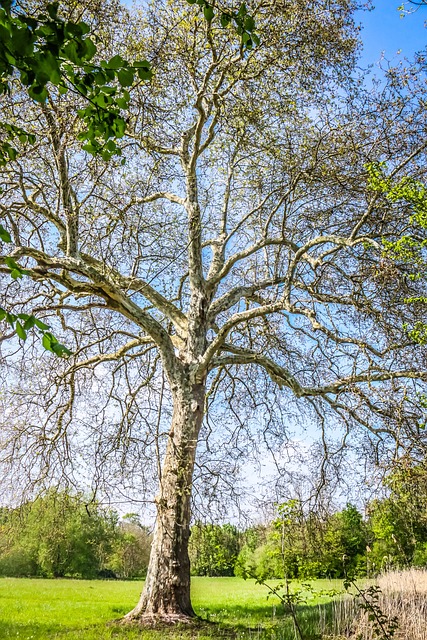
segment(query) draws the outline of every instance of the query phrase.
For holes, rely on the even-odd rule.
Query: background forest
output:
[[[259,579],[276,578],[343,578],[347,576],[373,576],[388,568],[427,567],[427,468],[424,464],[411,464],[404,459],[384,481],[385,496],[369,501],[363,515],[352,503],[339,510],[307,511],[299,499],[290,500],[276,507],[276,517],[268,523],[258,524],[242,529],[232,524],[207,524],[197,521],[192,527],[190,542],[191,575],[255,577]],[[137,578],[146,575],[151,542],[150,530],[140,523],[137,515],[129,514],[121,518],[115,511],[94,503],[88,504],[82,495],[73,495],[65,491],[51,491],[18,509],[2,508],[0,518],[0,575],[21,576],[104,578]]]

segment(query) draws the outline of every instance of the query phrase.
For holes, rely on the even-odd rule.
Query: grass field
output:
[[[124,628],[109,622],[120,617],[135,605],[142,585],[137,582],[23,579],[3,578],[0,582],[0,639],[39,640],[61,639],[68,640],[105,640],[110,639],[125,640],[194,639],[201,640],[228,637],[245,640],[294,640],[295,636],[292,622],[273,599],[267,600],[265,587],[237,578],[192,578],[192,600],[197,614],[209,622],[201,627],[189,629],[183,627],[158,631]],[[307,630],[313,627],[313,619],[328,614],[328,598],[310,596],[310,600],[300,608],[300,619]],[[313,585],[316,590],[341,588],[342,581],[316,581]]]

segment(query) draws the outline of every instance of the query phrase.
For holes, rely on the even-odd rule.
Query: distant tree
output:
[[[417,461],[408,456],[404,456],[399,461],[395,462],[393,468],[384,480],[388,494],[385,498],[374,500],[369,506],[369,525],[375,538],[369,556],[369,561],[374,571],[378,571],[387,566],[408,566],[413,564],[415,559],[417,564],[427,565],[426,547],[427,541],[427,469],[425,460]]]
[[[313,534],[317,536],[323,524],[314,514],[305,514],[301,502],[295,498],[277,506],[277,516],[266,528],[264,535],[258,536],[257,545],[251,552],[248,544],[239,558],[238,573],[253,575],[263,579],[272,578],[318,577],[321,573],[320,565],[318,561],[320,553],[319,546],[311,543],[313,539]]]
[[[241,536],[237,528],[230,524],[219,525],[211,524],[204,524],[199,522],[193,525],[191,529],[191,534],[189,548],[189,553],[192,575],[207,576],[233,576],[236,562],[240,549],[240,542]]]
[[[234,572],[236,576],[241,577],[253,573],[256,569],[256,561],[254,557],[255,551],[266,543],[268,532],[268,525],[260,525],[250,527],[241,533],[241,548],[237,557]]]
[[[152,537],[147,527],[141,524],[139,518],[136,514],[128,514],[119,521],[113,546],[112,553],[108,561],[108,567],[120,578],[132,578],[144,576],[147,571],[149,559]]]
[[[291,500],[279,506],[277,517],[267,529],[265,539],[250,551],[247,547],[243,548],[237,563],[237,573],[241,575],[247,574],[264,578],[300,578],[343,577],[348,574],[361,575],[366,573],[366,547],[368,539],[368,530],[361,514],[353,505],[348,504],[344,510],[330,513],[305,512],[301,503],[297,500]]]
[[[87,506],[81,495],[72,495],[63,491],[51,490],[44,496],[24,505],[19,509],[9,510],[3,524],[0,539],[4,541],[0,556],[0,572],[24,574],[33,573],[50,577],[77,576],[84,578],[94,578],[107,564],[117,532],[117,515],[113,512],[101,509],[95,502]],[[18,566],[13,566],[13,557]]]
[[[329,577],[343,577],[347,575],[357,575],[366,574],[366,550],[369,538],[367,526],[362,515],[353,504],[347,504],[346,508],[330,516],[327,522],[324,535],[320,546],[319,555],[323,573]]]

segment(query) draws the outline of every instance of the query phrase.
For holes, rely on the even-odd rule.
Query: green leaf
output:
[[[237,14],[239,18],[247,15],[248,11],[245,3],[242,3]]]
[[[82,146],[82,148],[85,152],[86,151],[92,155],[94,155],[98,152],[98,148],[94,145],[92,143],[88,143],[88,144]]]
[[[94,74],[94,84],[97,85],[103,85],[107,81],[107,77],[105,73],[101,70],[97,70]]]
[[[212,21],[212,20],[214,16],[214,12],[213,8],[209,5],[206,5],[203,10],[205,19],[209,22]]]
[[[118,79],[121,85],[121,86],[125,87],[127,86],[131,86],[134,80],[134,73],[132,69],[126,68],[122,68],[124,69],[119,70],[117,74]]]
[[[232,20],[232,16],[230,14],[223,12],[221,15],[220,19],[221,25],[224,29],[225,28],[230,24]]]
[[[88,38],[84,40],[85,48],[84,59],[88,61],[92,59],[94,56],[97,50],[96,46],[91,39]]]
[[[249,32],[252,32],[255,28],[255,21],[253,17],[249,15],[245,19],[244,25],[245,29]]]
[[[23,275],[28,275],[29,272],[18,265],[14,259],[7,255],[4,259],[5,264],[12,270],[10,271],[15,271],[20,275],[16,276],[11,276],[14,277],[20,277]]]
[[[36,318],[34,318],[34,323],[37,328],[43,331],[47,331],[51,327],[40,320]]]
[[[48,4],[46,8],[49,15],[52,19],[53,20],[57,20],[59,3],[57,2],[53,2],[55,3]]]
[[[125,110],[127,109],[129,105],[128,101],[121,97],[120,99],[119,97],[116,101],[117,106],[122,109]]]
[[[30,56],[34,48],[33,42],[34,38],[26,26],[25,28],[15,29],[13,35],[13,44],[14,50],[19,52],[20,56]]]
[[[23,326],[22,325],[18,320],[16,323],[15,327],[18,337],[25,341],[27,337],[26,331],[25,331]]]
[[[1,240],[6,243],[10,243],[12,242],[10,234],[1,224],[0,226],[0,240]]]
[[[40,103],[42,103],[46,102],[48,95],[48,93],[45,87],[41,85],[37,84],[33,84],[32,86],[28,88],[28,93],[31,98],[36,101]]]
[[[24,330],[27,331],[35,326],[36,320],[37,319],[33,316],[28,316],[24,324]]]
[[[58,342],[56,342],[56,343],[52,345],[52,349],[55,354],[61,357],[66,356],[70,356],[72,353],[66,346]]]
[[[13,327],[14,325],[16,320],[16,316],[14,314],[7,312],[6,313],[5,318],[8,323]]]
[[[65,46],[63,49],[63,52],[67,59],[74,63],[74,64],[79,65],[82,61],[77,49],[77,44],[73,41],[69,41]]]
[[[107,69],[113,69],[117,70],[127,65],[127,63],[120,55],[116,55],[103,65]]]
[[[42,344],[45,349],[49,351],[53,352],[50,336],[49,334],[45,333],[43,336],[42,340]]]
[[[4,145],[6,152],[9,157],[10,160],[12,161],[16,159],[17,155],[17,150],[9,144],[6,142]]]

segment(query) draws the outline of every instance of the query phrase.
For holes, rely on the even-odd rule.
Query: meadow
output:
[[[325,595],[325,591],[342,591],[342,580],[317,580],[312,582],[312,591],[302,594],[304,601],[297,606],[297,619],[302,634],[297,633],[292,618],[276,598],[267,598],[267,589],[253,580],[198,577],[192,579],[192,598],[194,607],[200,619],[195,625],[147,629],[121,626],[117,620],[131,609],[137,600],[142,584],[136,581],[62,580],[7,578],[0,579],[0,639],[39,640],[182,640],[209,640],[222,639],[245,640],[367,640],[391,638],[395,640],[427,640],[427,570],[412,569],[401,572],[392,572],[379,577],[377,581],[381,589],[377,598],[378,611],[385,616],[384,630],[389,631],[388,622],[396,616],[398,627],[392,633],[379,635],[368,620],[369,612],[363,611],[355,599],[342,595]]]
[[[280,603],[273,598],[267,599],[267,590],[253,581],[239,578],[210,578],[198,577],[192,579],[192,600],[197,614],[207,622],[195,628],[164,628],[159,631],[124,628],[110,622],[119,618],[135,605],[141,589],[141,583],[134,581],[113,581],[55,580],[6,578],[0,579],[0,638],[12,638],[22,640],[48,640],[52,639],[81,640],[133,639],[146,640],[158,640],[163,637],[171,640],[186,639],[209,640],[217,638],[293,640],[295,636],[292,620],[285,615]],[[299,616],[304,627],[308,632],[320,615],[329,616],[330,598],[307,593],[307,603],[300,606]],[[342,588],[342,581],[326,581],[317,580],[313,584],[316,590]]]

